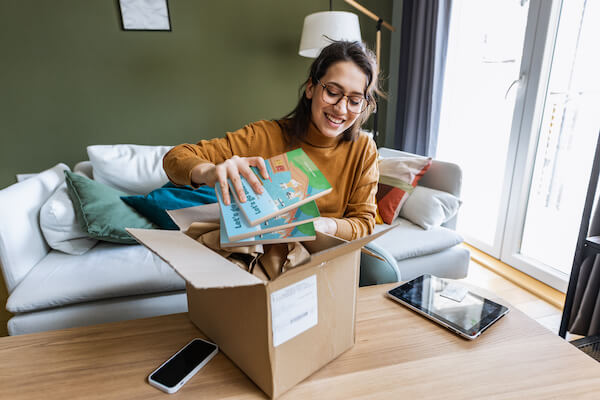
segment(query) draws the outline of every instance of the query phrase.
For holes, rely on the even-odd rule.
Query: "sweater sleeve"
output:
[[[377,150],[373,141],[369,139],[369,144],[366,149],[362,165],[362,171],[354,188],[351,193],[343,218],[334,218],[337,225],[337,231],[336,236],[348,240],[354,240],[368,235],[372,233],[375,225],[376,209],[376,198],[377,186],[379,175]]]
[[[176,146],[167,153],[163,159],[163,167],[170,181],[175,184],[182,185],[191,185],[191,172],[193,168],[200,164],[206,163],[219,164],[236,155],[243,157],[248,155],[255,137],[255,131],[252,124],[231,133],[227,133],[224,138],[218,138],[210,140],[203,140],[195,144],[183,144]]]

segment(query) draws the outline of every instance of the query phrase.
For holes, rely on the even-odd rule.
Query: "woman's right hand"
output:
[[[246,195],[243,189],[240,176],[244,177],[253,189],[255,193],[262,194],[264,190],[262,184],[251,169],[250,166],[256,167],[264,179],[269,179],[268,174],[263,157],[244,157],[234,156],[217,165],[208,163],[198,165],[192,169],[191,179],[193,183],[205,183],[212,187],[219,185],[223,194],[223,203],[228,206],[231,202],[228,181],[226,180],[230,179],[237,194],[238,199],[242,202],[246,202]]]

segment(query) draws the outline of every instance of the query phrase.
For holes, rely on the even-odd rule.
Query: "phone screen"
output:
[[[151,379],[167,387],[171,388],[175,386],[205,359],[216,350],[216,345],[197,339],[191,342],[165,364],[150,376]]]

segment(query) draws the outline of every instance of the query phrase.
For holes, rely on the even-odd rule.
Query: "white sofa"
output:
[[[82,255],[69,255],[49,247],[40,228],[39,217],[42,206],[64,181],[64,171],[70,168],[62,163],[10,186],[0,191],[0,261],[5,283],[9,294],[5,309],[14,314],[8,323],[8,333],[14,335],[188,311],[184,281],[165,263],[140,245],[127,245],[101,242]],[[390,261],[391,270],[384,273],[386,281],[412,278],[423,273],[432,273],[442,277],[459,278],[466,276],[469,257],[468,251],[458,246],[463,239],[453,230],[455,219],[446,222],[444,226],[426,230],[399,218],[402,226],[376,240],[372,249]],[[456,165],[435,161],[419,184],[460,195],[460,170]],[[77,164],[75,169],[88,174],[93,173],[90,161]],[[381,153],[398,154],[384,148]]]
[[[457,214],[440,225],[425,229],[402,217],[402,212],[394,222],[402,224],[401,226],[369,243],[366,247],[387,260],[385,264],[375,262],[377,269],[373,269],[369,263],[361,262],[361,285],[388,283],[394,280],[394,274],[397,281],[407,281],[426,273],[449,279],[459,279],[467,276],[470,257],[469,251],[460,245],[464,239],[455,231],[457,220]],[[459,198],[462,184],[462,171],[457,164],[434,159],[429,169],[418,182],[418,186],[432,189],[447,193]],[[413,154],[387,148],[379,148],[380,157],[394,157],[415,156]],[[375,226],[375,232],[385,229],[386,224]],[[390,271],[391,267],[395,267],[394,271]]]

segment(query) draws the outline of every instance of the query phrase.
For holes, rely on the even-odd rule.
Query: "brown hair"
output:
[[[343,61],[350,61],[356,64],[365,74],[367,78],[367,84],[364,94],[368,104],[366,108],[359,116],[353,125],[343,132],[342,140],[350,141],[355,139],[358,135],[361,127],[367,120],[376,107],[375,94],[379,92],[378,86],[377,69],[374,54],[361,43],[357,41],[334,41],[322,50],[320,54],[311,65],[308,79],[300,86],[301,96],[295,108],[284,117],[286,128],[284,132],[289,142],[293,143],[302,139],[306,136],[311,119],[311,109],[312,101],[306,97],[305,90],[309,81],[314,85],[318,84],[317,80],[324,76],[331,65]]]

